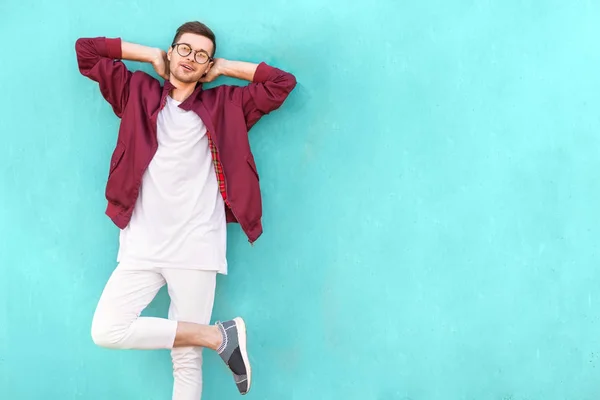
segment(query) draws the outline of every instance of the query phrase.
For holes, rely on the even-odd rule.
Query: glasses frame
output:
[[[191,53],[195,53],[194,54],[193,58],[195,62],[201,65],[214,61],[213,57],[212,57],[204,50],[196,50],[192,49],[191,45],[187,43],[173,43],[171,47],[174,48],[181,57],[186,57],[190,55]],[[197,59],[197,53],[201,53],[207,56],[209,58],[204,62],[199,62]],[[187,54],[183,54],[180,50],[180,45],[184,45],[186,46],[191,50]]]

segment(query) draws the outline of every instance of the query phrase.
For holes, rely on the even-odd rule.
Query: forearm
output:
[[[258,65],[253,63],[238,61],[233,61],[222,59],[220,59],[218,63],[219,72],[221,75],[244,80],[249,81],[253,81],[255,73],[257,69]]]
[[[121,43],[122,59],[126,60],[151,63],[158,59],[158,58],[162,57],[162,53],[160,49],[132,43],[123,41]]]

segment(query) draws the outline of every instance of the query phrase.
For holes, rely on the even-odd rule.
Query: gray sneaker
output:
[[[244,395],[249,392],[251,385],[251,369],[247,349],[246,329],[245,324],[242,318],[239,317],[232,320],[216,323],[220,330],[223,336],[223,344],[216,350],[232,372],[239,392]]]

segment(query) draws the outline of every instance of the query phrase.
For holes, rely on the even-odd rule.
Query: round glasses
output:
[[[213,60],[213,58],[209,56],[207,52],[203,50],[193,50],[189,44],[183,43],[175,43],[171,46],[176,48],[177,52],[181,57],[185,57],[189,56],[194,51],[194,59],[196,63],[200,64],[204,64],[208,62]]]

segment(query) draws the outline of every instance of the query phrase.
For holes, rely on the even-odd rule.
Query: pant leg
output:
[[[108,281],[99,301],[92,323],[92,338],[96,344],[104,347],[126,349],[155,349],[172,348],[176,333],[177,323],[171,320],[158,318],[140,317],[141,313],[153,299],[161,287],[165,285],[165,280],[158,269],[137,269],[120,264],[115,270]]]
[[[207,271],[172,269],[162,269],[163,275],[166,280],[171,301],[169,312],[169,318],[173,320],[209,325],[213,308],[216,282],[217,271]],[[202,347],[178,347],[171,350],[173,365],[174,384],[173,393],[173,400],[199,400],[202,392]]]

